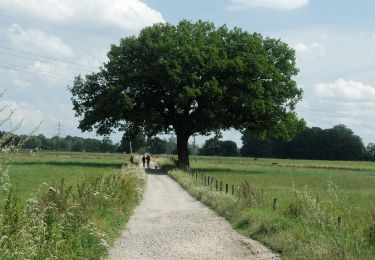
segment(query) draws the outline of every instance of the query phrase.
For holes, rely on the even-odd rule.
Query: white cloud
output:
[[[93,25],[94,24],[106,24],[112,26],[116,26],[129,31],[135,31],[145,26],[150,25],[156,22],[164,22],[162,15],[157,11],[151,8],[139,0],[66,0],[62,1],[58,0],[4,0],[0,2],[0,8],[6,9],[8,12],[21,13],[31,17],[54,22],[75,23],[73,24],[81,23]]]
[[[317,49],[320,49],[321,47],[322,46],[318,43],[306,44],[300,43],[298,43],[294,45],[294,47],[297,52],[304,53],[310,53]]]
[[[39,29],[25,29],[17,24],[13,24],[8,30],[7,36],[14,46],[20,49],[28,51],[37,51],[38,53],[42,53],[54,56],[55,57],[68,57],[73,55],[71,48],[64,43],[59,37],[53,35],[47,34]]]
[[[29,67],[30,71],[37,73],[41,78],[47,79],[50,81],[54,81],[58,80],[59,81],[63,80],[68,81],[72,80],[73,82],[74,74],[73,72],[66,63],[60,62],[51,63],[36,61]]]
[[[14,78],[12,82],[14,86],[18,88],[23,90],[27,90],[28,88],[32,86],[33,85],[29,82],[20,78]]]
[[[337,101],[353,102],[362,101],[366,101],[375,102],[375,86],[365,85],[364,83],[355,81],[347,81],[343,79],[339,79],[334,82],[330,83],[321,83],[317,84],[315,89],[315,93],[318,98],[327,99],[334,99]]]
[[[303,7],[309,3],[309,0],[231,0],[231,1],[230,9],[234,10],[243,9],[264,8],[275,9],[282,11],[286,11]]]
[[[325,50],[322,44],[321,44],[317,42],[314,42],[309,44],[301,43],[297,43],[293,45],[293,47],[296,51],[297,55],[297,59],[299,59],[303,62],[310,62],[319,58],[323,57],[325,54]]]

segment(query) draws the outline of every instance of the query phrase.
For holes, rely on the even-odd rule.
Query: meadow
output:
[[[66,152],[40,152],[35,154],[31,154],[27,152],[17,154],[10,164],[9,173],[14,191],[20,198],[26,198],[39,190],[42,192],[48,189],[50,185],[58,185],[63,178],[66,186],[76,188],[77,184],[88,178],[96,177],[114,173],[121,168],[122,164],[126,164],[129,160],[129,156],[120,154],[92,153]]]
[[[295,199],[295,190],[303,190],[307,189],[316,194],[317,198],[322,201],[328,198],[328,185],[335,185],[337,196],[343,199],[343,205],[350,214],[345,220],[357,224],[363,224],[368,222],[368,214],[371,209],[375,208],[375,162],[326,161],[298,160],[266,159],[236,158],[214,157],[200,157],[197,161],[191,160],[191,167],[201,173],[215,178],[231,185],[239,186],[242,182],[247,181],[255,188],[263,192],[266,201],[272,202],[273,198],[277,198],[277,207],[281,209],[285,208],[291,204]],[[337,216],[343,218],[345,216]]]
[[[109,248],[124,227],[134,208],[139,201],[144,181],[143,171],[137,166],[125,165],[129,158],[123,155],[107,154],[63,153],[42,153],[33,154],[27,153],[10,156],[13,160],[2,162],[2,172],[9,163],[9,172],[12,189],[0,192],[0,259],[101,259],[105,257]]]
[[[196,162],[192,156],[190,163],[193,173],[198,172],[198,181],[190,175],[179,170],[173,170],[168,173],[194,196],[211,207],[231,222],[233,226],[246,235],[250,236],[263,242],[282,254],[284,259],[373,259],[375,255],[375,162],[369,162],[290,160],[253,158],[198,157]],[[213,185],[204,184],[203,175],[214,179]],[[216,191],[216,180],[223,183],[223,192]],[[231,195],[231,188],[233,184],[236,191],[234,196]],[[225,194],[225,184],[229,184],[229,193]],[[273,209],[273,202],[276,197],[276,205]]]
[[[176,180],[194,196],[215,210],[230,221],[234,227],[244,234],[261,241],[282,254],[283,259],[373,259],[375,255],[375,162],[287,160],[254,158],[198,157],[196,162],[192,156],[190,160],[193,171],[222,183],[234,186],[236,191],[234,196],[215,190],[215,185],[210,187],[186,172],[174,168],[168,159],[158,159],[164,169],[168,169],[170,176]],[[94,258],[103,257],[109,246],[122,229],[138,200],[138,194],[143,182],[126,174],[124,178],[121,172],[121,166],[129,161],[129,156],[119,154],[68,153],[44,152],[35,154],[20,153],[10,163],[10,176],[13,188],[12,199],[1,208],[4,225],[0,231],[18,244],[1,242],[0,245],[10,257],[21,257],[31,253],[34,257],[53,257],[62,253],[67,259],[79,253],[81,257]],[[41,248],[28,247],[35,237],[47,243]],[[50,186],[57,188],[56,195],[50,196]],[[63,243],[66,236],[70,236],[71,244]],[[59,188],[63,178],[65,187]],[[276,197],[277,201],[273,210],[273,202]],[[30,197],[34,203],[30,209]],[[41,228],[36,231],[23,231]],[[2,199],[6,199],[3,193]],[[17,228],[14,234],[13,228]]]

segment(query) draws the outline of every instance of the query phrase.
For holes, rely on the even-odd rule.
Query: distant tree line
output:
[[[69,135],[65,137],[60,137],[56,136],[49,138],[41,134],[33,136],[19,135],[15,135],[12,141],[15,144],[21,143],[21,140],[26,140],[21,148],[37,151],[37,150],[56,151],[88,152],[93,152],[104,153],[108,152],[112,153],[116,152],[121,153],[130,153],[130,146],[129,137],[125,136],[124,135],[120,143],[114,143],[107,137],[105,137],[101,140],[90,138],[74,137]],[[131,138],[132,153],[143,153],[148,152],[154,154],[177,154],[177,145],[175,137],[170,137],[167,141],[158,137],[148,138],[141,134]],[[7,133],[0,131],[0,137]]]
[[[235,142],[231,141],[222,141],[217,138],[218,137],[213,137],[215,138],[208,139],[204,144],[200,150],[199,153],[200,155],[211,156],[217,155],[218,156],[237,156],[239,155],[239,151]]]
[[[196,154],[210,156],[236,156],[274,158],[306,159],[329,160],[368,160],[375,161],[375,143],[370,143],[365,147],[360,137],[354,134],[352,130],[343,125],[337,125],[332,128],[326,129],[322,129],[317,127],[307,128],[298,134],[290,141],[285,141],[269,136],[262,139],[250,131],[246,131],[242,137],[243,146],[239,149],[234,141],[223,141],[216,137],[207,140],[201,148],[189,144],[188,150],[190,155]],[[48,138],[41,134],[34,136],[28,136],[23,148],[33,150],[45,150],[85,152],[109,152],[130,153],[130,140],[133,153],[143,153],[148,152],[154,154],[177,154],[177,142],[175,136],[165,140],[158,137],[147,138],[145,135],[140,134],[130,138],[124,135],[120,143],[113,143],[107,136],[101,140],[91,138],[87,138],[67,136],[63,138],[56,137]],[[16,145],[26,135],[20,135],[13,138]],[[5,132],[0,131],[0,138]]]
[[[159,138],[159,137],[146,138],[146,136],[139,132],[136,136],[130,138],[129,136],[123,135],[120,145],[118,149],[119,152],[130,153],[130,147],[132,148],[132,152],[143,153],[148,152],[154,154],[176,154],[177,148],[177,143],[175,137],[170,137],[168,140]]]
[[[242,137],[243,145],[240,150],[241,156],[262,157],[287,158],[300,159],[335,160],[375,160],[375,144],[370,144],[365,147],[360,137],[354,134],[352,130],[343,125],[337,125],[329,129],[322,129],[317,127],[307,128],[295,136],[292,140],[287,142],[273,138],[272,136],[268,136],[264,139],[260,139],[254,134],[246,131]]]
[[[236,156],[272,158],[306,159],[327,160],[370,160],[375,161],[375,143],[370,143],[365,147],[360,137],[354,134],[352,130],[343,125],[337,125],[329,129],[323,129],[316,127],[308,128],[297,134],[291,141],[283,141],[272,136],[268,136],[261,138],[253,132],[245,131],[242,137],[243,146],[238,150],[236,143],[232,141],[223,141],[215,137],[207,140],[200,150],[200,155],[213,156]]]
[[[27,140],[22,147],[24,149],[36,150],[61,151],[69,151],[80,152],[84,151],[89,152],[116,152],[118,148],[119,144],[114,144],[107,136],[101,140],[90,138],[74,137],[69,135],[65,137],[59,137],[55,136],[51,138],[46,137],[42,134],[33,136],[19,135],[15,135],[12,141],[17,144],[22,140]],[[5,132],[0,132],[1,137]]]

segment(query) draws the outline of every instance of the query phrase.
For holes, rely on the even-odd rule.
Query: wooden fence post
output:
[[[218,180],[214,180],[216,181],[216,192],[218,189]]]
[[[234,195],[234,185],[232,185],[232,195]]]
[[[340,227],[342,220],[341,216],[340,218],[339,216],[337,219],[337,226]]]
[[[277,198],[273,198],[272,209],[275,210],[276,210],[276,206]]]
[[[228,192],[228,184],[226,184],[226,195]]]

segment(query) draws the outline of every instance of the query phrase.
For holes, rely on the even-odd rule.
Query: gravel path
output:
[[[130,219],[123,233],[109,253],[109,259],[276,259],[280,258],[258,242],[245,237],[235,232],[227,222],[213,211],[192,197],[174,181],[166,175],[156,174],[147,174],[147,182],[143,199]]]

